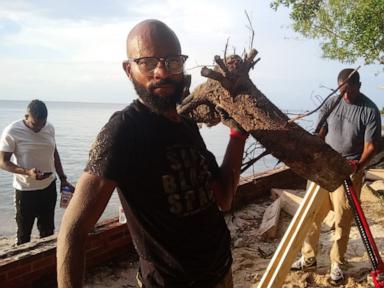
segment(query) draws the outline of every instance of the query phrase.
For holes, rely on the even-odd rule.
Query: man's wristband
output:
[[[349,164],[353,171],[353,173],[357,172],[359,168],[359,161],[357,160],[347,160],[348,164]]]
[[[234,128],[231,128],[230,131],[230,137],[233,138],[237,138],[241,140],[246,141],[247,137],[248,139],[249,134],[247,133],[242,132],[238,129]]]

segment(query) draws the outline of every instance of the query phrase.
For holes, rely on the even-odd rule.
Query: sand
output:
[[[16,244],[16,236],[0,236],[0,252],[4,252],[6,250],[13,249],[11,248],[17,247]],[[31,235],[31,242],[36,243],[38,243],[40,238],[36,235]]]
[[[257,233],[265,208],[273,202],[269,199],[260,199],[259,203],[250,204],[238,212],[226,216],[226,220],[232,236],[232,251],[234,260],[233,267],[234,288],[247,288],[254,284],[258,284],[278,244],[289,224],[291,217],[283,211],[281,215],[277,239],[266,241],[259,238]],[[328,231],[321,234],[318,262],[318,268],[316,272],[290,272],[287,276],[283,287],[288,288],[315,287],[334,287],[329,282],[329,271],[330,267],[329,252],[332,242],[333,231]],[[132,259],[116,261],[88,272],[86,283],[86,287],[135,287],[135,279],[137,264]],[[367,276],[371,268],[367,255],[356,226],[354,225],[351,231],[349,244],[346,256],[348,260],[345,271],[346,281],[337,287],[352,288],[368,287]],[[363,201],[362,205],[379,249],[384,247],[384,203],[375,199]]]
[[[233,253],[234,259],[233,270],[235,287],[239,288],[248,287],[259,282],[269,261],[279,242],[289,224],[291,217],[283,212],[280,219],[279,234],[277,240],[265,242],[257,236],[257,228],[260,222],[260,218],[256,216],[254,220],[247,220],[251,215],[255,215],[259,205],[249,205],[247,208],[234,214],[237,221],[240,225],[235,226],[235,231],[232,235],[234,243]],[[328,231],[321,234],[319,251],[317,260],[318,264],[316,272],[290,272],[287,276],[283,287],[289,288],[298,287],[334,287],[329,282],[329,271],[330,267],[329,254],[332,242],[333,231]],[[347,288],[360,287],[369,287],[367,283],[367,275],[371,268],[367,255],[356,226],[352,226],[349,243],[346,257],[348,261],[345,272],[346,280],[343,284],[338,286]],[[379,248],[384,247],[384,214],[383,207],[381,202],[364,202],[363,208],[369,221],[370,227],[375,239],[376,243]],[[263,208],[272,202],[264,202]]]
[[[137,287],[135,278],[137,273],[138,265],[138,260],[136,255],[133,251],[127,255],[122,255],[121,259],[116,259],[103,266],[96,267],[90,270],[86,273],[85,280],[84,288],[103,288],[107,287],[111,288],[118,287],[124,288],[133,287]]]

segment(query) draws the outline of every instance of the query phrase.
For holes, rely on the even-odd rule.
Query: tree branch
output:
[[[316,112],[325,104],[328,99],[338,91],[340,90],[340,88],[344,86],[348,81],[354,73],[356,73],[361,66],[358,66],[357,68],[353,70],[343,82],[327,96],[319,106],[315,109],[307,113],[301,114],[287,121],[289,123],[291,123],[308,116]],[[341,100],[341,98],[343,95],[343,93],[339,96]],[[327,116],[328,118],[329,114],[333,111],[330,111],[330,112]],[[336,107],[331,107],[333,108],[332,110]]]

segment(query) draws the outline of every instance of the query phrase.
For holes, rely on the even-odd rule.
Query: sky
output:
[[[152,1],[128,0],[0,0],[0,100],[28,100],[36,98],[46,101],[100,102],[129,103],[137,97],[130,82],[121,68],[121,63],[126,57],[125,41],[129,30],[136,24],[144,19],[155,18],[164,22],[175,31],[181,42],[183,53],[190,56],[186,64],[186,72],[192,75],[192,88],[206,80],[200,76],[200,65],[212,65],[214,55],[223,55],[226,42],[229,38],[229,51],[241,52],[250,47],[250,32],[248,22],[244,11],[248,11],[255,33],[253,47],[257,49],[261,60],[250,73],[251,78],[258,88],[274,103],[281,109],[295,109],[310,110],[318,106],[320,99],[325,98],[336,85],[337,74],[342,68],[362,66],[359,70],[362,82],[362,92],[372,99],[380,109],[384,106],[384,75],[382,65],[363,66],[363,61],[351,64],[344,64],[322,58],[318,41],[308,39],[304,39],[290,28],[289,10],[284,8],[276,12],[269,7],[270,0],[211,0],[156,0]]]

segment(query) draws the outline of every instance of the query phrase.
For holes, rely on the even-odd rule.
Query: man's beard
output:
[[[163,79],[155,83],[150,84],[148,88],[145,87],[139,83],[132,76],[132,82],[135,90],[138,95],[145,104],[153,111],[159,113],[168,111],[175,108],[177,104],[179,104],[182,98],[184,87],[184,76],[180,81],[176,81],[168,78],[167,79]],[[167,84],[171,84],[176,88],[172,94],[165,96],[161,96],[154,93],[154,89],[162,87],[160,86]]]

